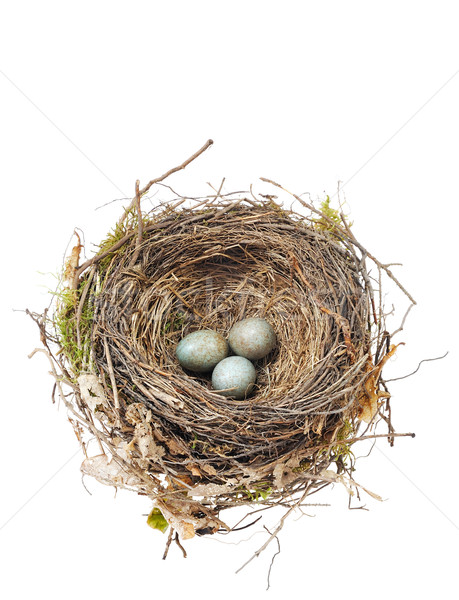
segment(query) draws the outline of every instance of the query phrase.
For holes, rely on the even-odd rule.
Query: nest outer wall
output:
[[[302,214],[287,210],[273,199],[231,194],[198,199],[184,209],[182,200],[161,204],[147,214],[128,210],[83,273],[78,273],[80,243],[69,258],[65,275],[70,285],[60,294],[54,314],[41,320],[42,335],[54,366],[58,391],[72,414],[74,428],[86,453],[85,433],[97,440],[102,453],[86,457],[81,470],[106,484],[125,487],[150,498],[183,539],[228,528],[219,515],[226,508],[259,504],[289,506],[327,484],[342,472],[351,477],[354,463],[351,446],[361,438],[360,427],[377,421],[390,396],[380,374],[384,362],[395,351],[385,330],[382,306],[376,306],[365,255],[343,217],[325,207]],[[270,356],[255,362],[257,377],[256,389],[246,400],[232,400],[211,389],[210,376],[183,371],[175,357],[175,346],[186,334],[205,327],[227,335],[232,325],[245,317],[264,317],[274,328],[278,342]],[[72,388],[70,396],[61,390],[65,382]]]

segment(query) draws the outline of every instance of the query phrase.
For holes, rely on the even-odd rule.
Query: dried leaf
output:
[[[285,465],[282,463],[278,463],[280,464],[277,464],[273,471],[274,483],[274,487],[277,489],[281,489],[284,487],[285,483],[285,478],[287,474],[286,470],[285,469]]]
[[[78,377],[78,382],[81,397],[85,404],[94,412],[99,404],[108,407],[108,402],[103,388],[97,376],[92,373],[81,373]]]
[[[345,487],[348,492],[350,496],[354,496],[354,492],[352,488],[359,488],[378,501],[382,501],[382,497],[375,493],[370,491],[358,483],[353,479],[344,477],[344,474],[338,474],[331,470],[324,470],[319,473],[319,478],[333,483],[341,483]]]
[[[77,245],[73,247],[71,253],[66,262],[63,276],[64,284],[68,285],[73,288],[73,281],[74,283],[75,274],[79,264],[80,253],[82,248],[81,240],[79,234],[75,231],[74,233],[78,240]]]
[[[187,464],[186,467],[193,475],[198,477],[201,478],[202,478],[202,474],[197,465],[195,464]]]
[[[203,463],[201,466],[201,469],[206,473],[213,476],[217,475],[217,471],[216,470],[212,465]]]
[[[182,540],[190,539],[195,536],[195,527],[192,521],[198,522],[198,520],[193,518],[180,515],[180,516],[174,513],[162,504],[161,505],[161,511],[169,524],[175,529]]]
[[[200,496],[207,497],[211,497],[220,495],[234,491],[234,488],[238,481],[234,479],[225,484],[206,484],[198,485],[193,488],[193,494],[195,497]]]
[[[181,454],[184,455],[187,453],[181,447],[173,438],[170,438],[166,440],[167,445],[169,448],[172,454],[179,455]],[[155,428],[155,432],[156,434],[156,430]]]
[[[179,533],[180,537],[184,540],[193,538],[195,534],[195,532],[193,524],[185,521],[183,521],[182,524],[182,529]]]
[[[388,353],[381,359],[376,367],[375,367],[371,358],[368,358],[366,365],[365,370],[370,373],[364,385],[364,389],[358,400],[360,405],[360,409],[358,418],[367,423],[371,422],[377,413],[380,405],[380,400],[389,397],[387,393],[378,389],[378,382],[383,366],[391,356],[393,356],[399,344],[391,346]]]
[[[136,425],[134,436],[134,439],[142,456],[142,458],[151,460],[155,462],[159,462],[166,452],[165,448],[155,443],[152,434],[151,429],[140,423]]]
[[[130,424],[135,425],[134,434],[126,449],[130,452],[134,452],[136,445],[142,458],[156,462],[160,462],[166,451],[164,447],[155,442],[155,432],[152,427],[152,416],[150,410],[140,403],[134,403],[127,408],[126,413],[126,419]]]
[[[148,412],[151,418],[151,412],[141,403],[133,403],[127,407],[125,415],[126,419],[130,424],[135,425],[139,423],[143,423],[148,421]]]
[[[177,476],[175,479],[179,484],[180,485],[182,484],[179,482],[183,482],[183,487],[187,488],[192,486],[193,484],[193,482],[191,478],[185,475],[181,476]]]
[[[112,457],[108,457],[105,453],[97,456],[85,459],[80,468],[83,473],[93,477],[101,483],[112,486],[121,487],[133,487],[141,485],[142,481],[136,476],[124,470],[122,466],[115,461]]]

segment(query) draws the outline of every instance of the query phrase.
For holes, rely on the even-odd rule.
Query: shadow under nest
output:
[[[374,423],[390,396],[380,375],[383,363],[394,352],[385,329],[382,307],[376,307],[365,255],[344,219],[316,209],[306,217],[269,200],[255,201],[247,197],[213,198],[190,208],[162,205],[140,219],[134,209],[78,277],[78,255],[67,271],[75,283],[58,298],[55,314],[38,319],[59,392],[72,416],[72,423],[86,453],[85,432],[97,440],[102,453],[85,458],[81,470],[106,484],[131,489],[154,500],[155,511],[184,539],[200,534],[232,529],[219,517],[222,510],[236,506],[297,506],[299,501],[334,481],[334,474],[345,473],[352,479],[354,461],[351,446],[363,436],[357,434],[362,424]],[[234,323],[246,317],[264,317],[273,327],[277,337],[277,347],[265,358],[255,362],[258,377],[254,391],[242,401],[222,396],[211,387],[210,376],[183,371],[175,357],[176,344],[187,334],[198,329],[213,329],[226,336]],[[71,389],[70,395],[62,391],[65,382]]]

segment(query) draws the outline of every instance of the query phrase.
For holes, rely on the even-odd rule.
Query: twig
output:
[[[76,322],[77,344],[79,349],[81,350],[81,343],[80,324],[83,307],[94,275],[94,269],[89,275],[85,286],[82,292],[79,302],[76,317]]]
[[[266,591],[268,591],[270,587],[270,576],[274,561],[277,555],[280,554],[281,549],[280,546],[280,542],[277,536],[275,536],[276,542],[277,540],[278,550],[274,554],[272,557],[268,572],[267,579],[267,586]],[[265,529],[270,535],[271,533],[266,526],[264,526]]]
[[[213,201],[218,200],[216,199],[221,198],[221,194],[223,186],[225,181],[225,177],[224,176],[219,187],[218,192],[208,181],[208,185],[216,192],[216,196],[214,197]]]
[[[173,537],[174,530],[171,526],[171,528],[169,532],[168,539],[166,543],[165,549],[163,554],[162,558],[164,561],[167,557],[169,550]]]
[[[388,277],[394,281],[394,282],[404,294],[408,297],[412,304],[416,305],[417,302],[390,270],[387,265],[383,264],[379,261],[358,242],[355,237],[351,231],[352,237],[352,241],[356,247],[358,247],[360,251],[365,253],[379,268],[384,270]]]
[[[175,537],[175,541],[176,543],[182,551],[184,559],[185,558],[187,558],[187,554],[185,549],[184,548],[181,543],[177,532],[176,531]]]
[[[161,182],[168,177],[174,173],[179,171],[185,168],[189,164],[197,158],[206,150],[213,144],[213,140],[209,139],[202,148],[201,148],[189,158],[180,165],[171,169],[161,176],[157,178],[153,179],[139,192],[139,196],[141,197],[148,192],[151,187],[155,184]],[[136,202],[136,196],[125,210],[123,214],[118,223],[121,224],[124,220],[131,209],[135,206]]]
[[[74,279],[73,288],[76,289],[78,288],[78,281],[80,276],[88,267],[101,261],[102,259],[111,254],[123,246],[129,239],[133,237],[135,233],[134,231],[131,231],[119,240],[105,252],[96,255],[86,261],[75,271],[75,275]]]
[[[331,446],[347,444],[370,439],[384,438],[403,437],[409,437],[414,438],[416,434],[414,433],[394,433],[392,432],[387,434],[383,434],[363,435],[359,437],[350,438],[342,440],[338,440],[321,445],[313,446],[307,449],[310,450],[319,450],[325,448],[330,448]]]
[[[378,411],[378,415],[384,420],[387,425],[389,433],[390,434],[394,433],[395,431],[391,421],[391,411],[390,398],[387,397],[385,410],[388,412],[388,416],[384,415],[380,408]],[[392,435],[388,435],[388,442],[392,448],[394,445],[394,438]]]
[[[195,314],[200,318],[202,319],[206,318],[203,315],[188,302],[187,302],[183,296],[170,285],[168,284],[164,284],[164,287],[171,291],[181,302]]]
[[[360,271],[367,287],[369,291],[372,313],[374,324],[378,325],[378,319],[376,313],[376,309],[374,295],[374,290],[369,276],[366,269],[365,262],[366,255],[364,254],[359,262],[360,262]],[[341,219],[344,227],[349,236],[351,236],[351,232],[350,227],[346,220],[345,215],[341,212]],[[356,260],[358,260],[354,247],[350,244],[350,249],[352,253]]]
[[[416,369],[412,372],[404,376],[399,377],[386,380],[385,381],[386,383],[395,381],[405,379],[413,375],[418,372],[422,363],[432,361],[440,360],[444,358],[448,355],[449,351],[447,351],[444,355],[437,357],[424,359],[420,361]]]
[[[239,531],[246,529],[252,526],[259,521],[262,517],[263,516],[261,516],[251,522],[250,523],[243,526],[230,528],[229,532],[225,529],[223,529],[219,530],[219,533],[223,533],[223,531],[225,535],[227,535],[232,532]],[[245,518],[249,515],[247,515],[243,518]],[[240,522],[243,520],[242,518]]]
[[[141,190],[138,189],[139,181],[136,182],[136,194],[127,208],[125,208],[121,217],[118,222],[118,225],[121,225],[132,208],[137,205],[139,218],[138,219],[142,232],[137,231],[137,239],[141,241],[144,229],[140,211],[140,200],[144,194],[148,192],[152,185],[161,182],[172,174],[184,168],[199,156],[213,144],[213,140],[209,139],[204,146],[179,166],[171,169],[161,176],[152,180]],[[108,250],[87,260],[75,270],[73,282],[73,288],[77,290],[79,277],[91,265],[101,260],[121,247],[135,235],[135,231],[130,231],[122,238],[117,242]]]
[[[141,197],[139,188],[140,184],[140,180],[136,180],[135,187],[135,201],[137,212],[137,236],[135,249],[128,267],[132,268],[134,266],[138,258],[140,251],[140,247],[142,242],[144,226],[142,213],[141,206]]]
[[[390,336],[392,339],[395,335],[396,334],[403,330],[405,323],[409,313],[415,304],[412,303],[408,308],[402,320],[401,324],[398,329],[396,329],[392,334],[391,332]]]
[[[113,396],[115,404],[115,409],[119,409],[119,398],[116,380],[114,373],[113,366],[109,349],[107,340],[104,335],[104,344],[105,352],[107,360],[107,365],[109,372],[110,380],[112,385],[113,391]]]

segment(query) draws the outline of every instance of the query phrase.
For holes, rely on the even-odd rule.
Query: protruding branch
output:
[[[197,158],[206,150],[213,144],[213,140],[209,139],[200,149],[180,165],[171,169],[161,176],[157,178],[151,180],[139,193],[140,198],[147,193],[154,184],[161,182],[174,173],[183,169],[189,164]],[[123,222],[127,215],[130,210],[135,206],[136,202],[137,195],[132,201],[129,206],[125,209],[123,214],[119,221],[119,225]]]
[[[183,169],[198,157],[213,144],[213,140],[209,139],[200,149],[180,165],[171,169],[161,176],[150,181],[143,189],[139,190],[140,182],[136,180],[136,191],[135,196],[129,205],[124,211],[118,222],[119,225],[122,224],[129,212],[135,206],[137,207],[139,230],[138,228],[137,237],[136,261],[138,256],[137,250],[140,244],[143,234],[143,224],[141,216],[140,201],[143,195],[145,195],[154,184],[159,183],[174,173]],[[129,232],[111,248],[101,255],[96,255],[81,265],[76,268],[73,283],[75,290],[78,286],[79,278],[84,271],[95,262],[114,251],[126,243],[135,233]],[[135,261],[131,261],[132,265]]]

